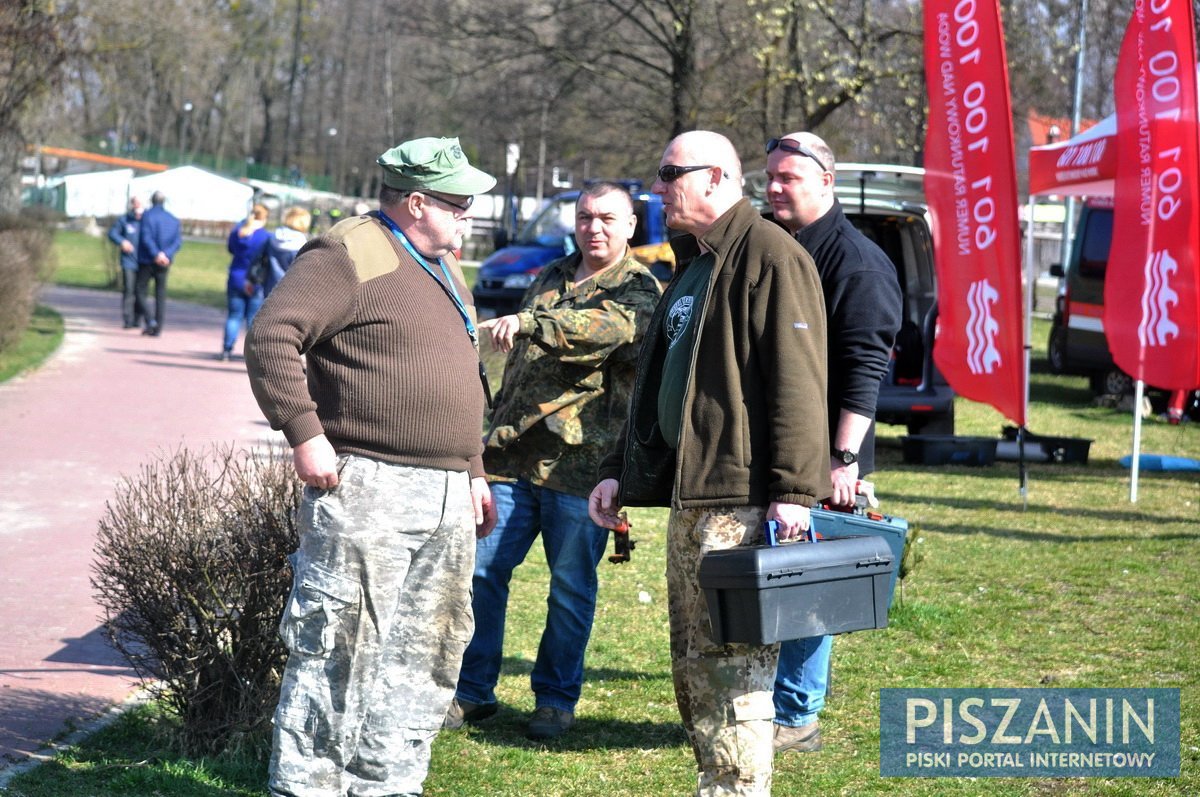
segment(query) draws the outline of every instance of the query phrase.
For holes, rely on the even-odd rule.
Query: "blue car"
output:
[[[552,261],[575,251],[574,230],[575,204],[580,194],[578,190],[561,193],[551,198],[511,243],[501,240],[496,251],[481,264],[473,291],[476,306],[482,316],[510,314],[517,311],[524,294],[542,268]],[[649,267],[656,278],[665,283],[672,274],[674,259],[669,245],[661,198],[643,190],[640,183],[633,181],[618,181],[629,187],[638,221],[635,233],[630,243],[634,256]]]

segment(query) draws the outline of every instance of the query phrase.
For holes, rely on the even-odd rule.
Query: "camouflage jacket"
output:
[[[597,464],[612,446],[623,425],[634,380],[638,345],[662,290],[650,272],[628,253],[619,264],[576,287],[572,280],[582,257],[577,253],[548,264],[524,296],[514,348],[507,357],[502,385],[495,402],[483,457],[488,475],[523,479],[570,495],[587,496],[596,482]]]

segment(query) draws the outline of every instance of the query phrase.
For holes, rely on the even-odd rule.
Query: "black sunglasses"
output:
[[[767,142],[766,149],[768,155],[777,149],[781,149],[786,152],[795,153],[810,158],[820,166],[822,170],[828,172],[832,171],[819,157],[806,147],[791,139],[785,138],[772,138]]]
[[[472,205],[475,197],[473,196],[468,197],[465,203],[458,203],[438,194],[428,191],[413,192],[414,193],[420,193],[444,204],[457,209],[463,213],[467,212]]]
[[[657,173],[658,179],[665,183],[673,182],[685,174],[701,170],[715,168],[711,165],[680,166],[674,165],[665,165],[660,167]]]

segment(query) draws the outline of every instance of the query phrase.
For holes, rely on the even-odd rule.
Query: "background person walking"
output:
[[[269,294],[282,278],[307,240],[311,222],[311,214],[305,209],[294,206],[285,211],[281,224],[271,235],[262,256],[256,262],[257,268],[252,268],[251,273],[252,278],[263,287],[264,298]]]
[[[252,323],[264,299],[264,286],[250,277],[251,267],[263,256],[271,236],[265,227],[268,216],[268,209],[260,204],[254,204],[248,217],[231,231],[228,238],[227,247],[232,256],[227,281],[227,317],[224,327],[223,345],[219,358],[224,361],[229,360],[244,320],[247,327]]]
[[[160,191],[155,191],[151,198],[151,208],[145,211],[141,220],[137,250],[138,268],[135,312],[143,317],[147,323],[142,334],[153,336],[161,335],[164,323],[168,271],[182,245],[181,228],[179,220],[165,208],[166,196]],[[147,304],[147,292],[151,279],[155,284],[155,314],[151,317]]]
[[[122,282],[122,313],[124,329],[137,327],[142,317],[138,311],[136,290],[138,266],[137,253],[138,237],[143,211],[141,200],[133,196],[129,202],[129,208],[127,212],[116,219],[108,231],[108,239],[118,247]]]

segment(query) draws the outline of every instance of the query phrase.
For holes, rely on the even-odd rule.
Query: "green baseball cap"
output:
[[[383,182],[389,187],[404,191],[437,190],[445,193],[469,196],[484,193],[494,187],[497,181],[494,177],[470,165],[461,148],[458,138],[442,138],[426,137],[405,142],[383,153],[376,161],[384,170]]]

